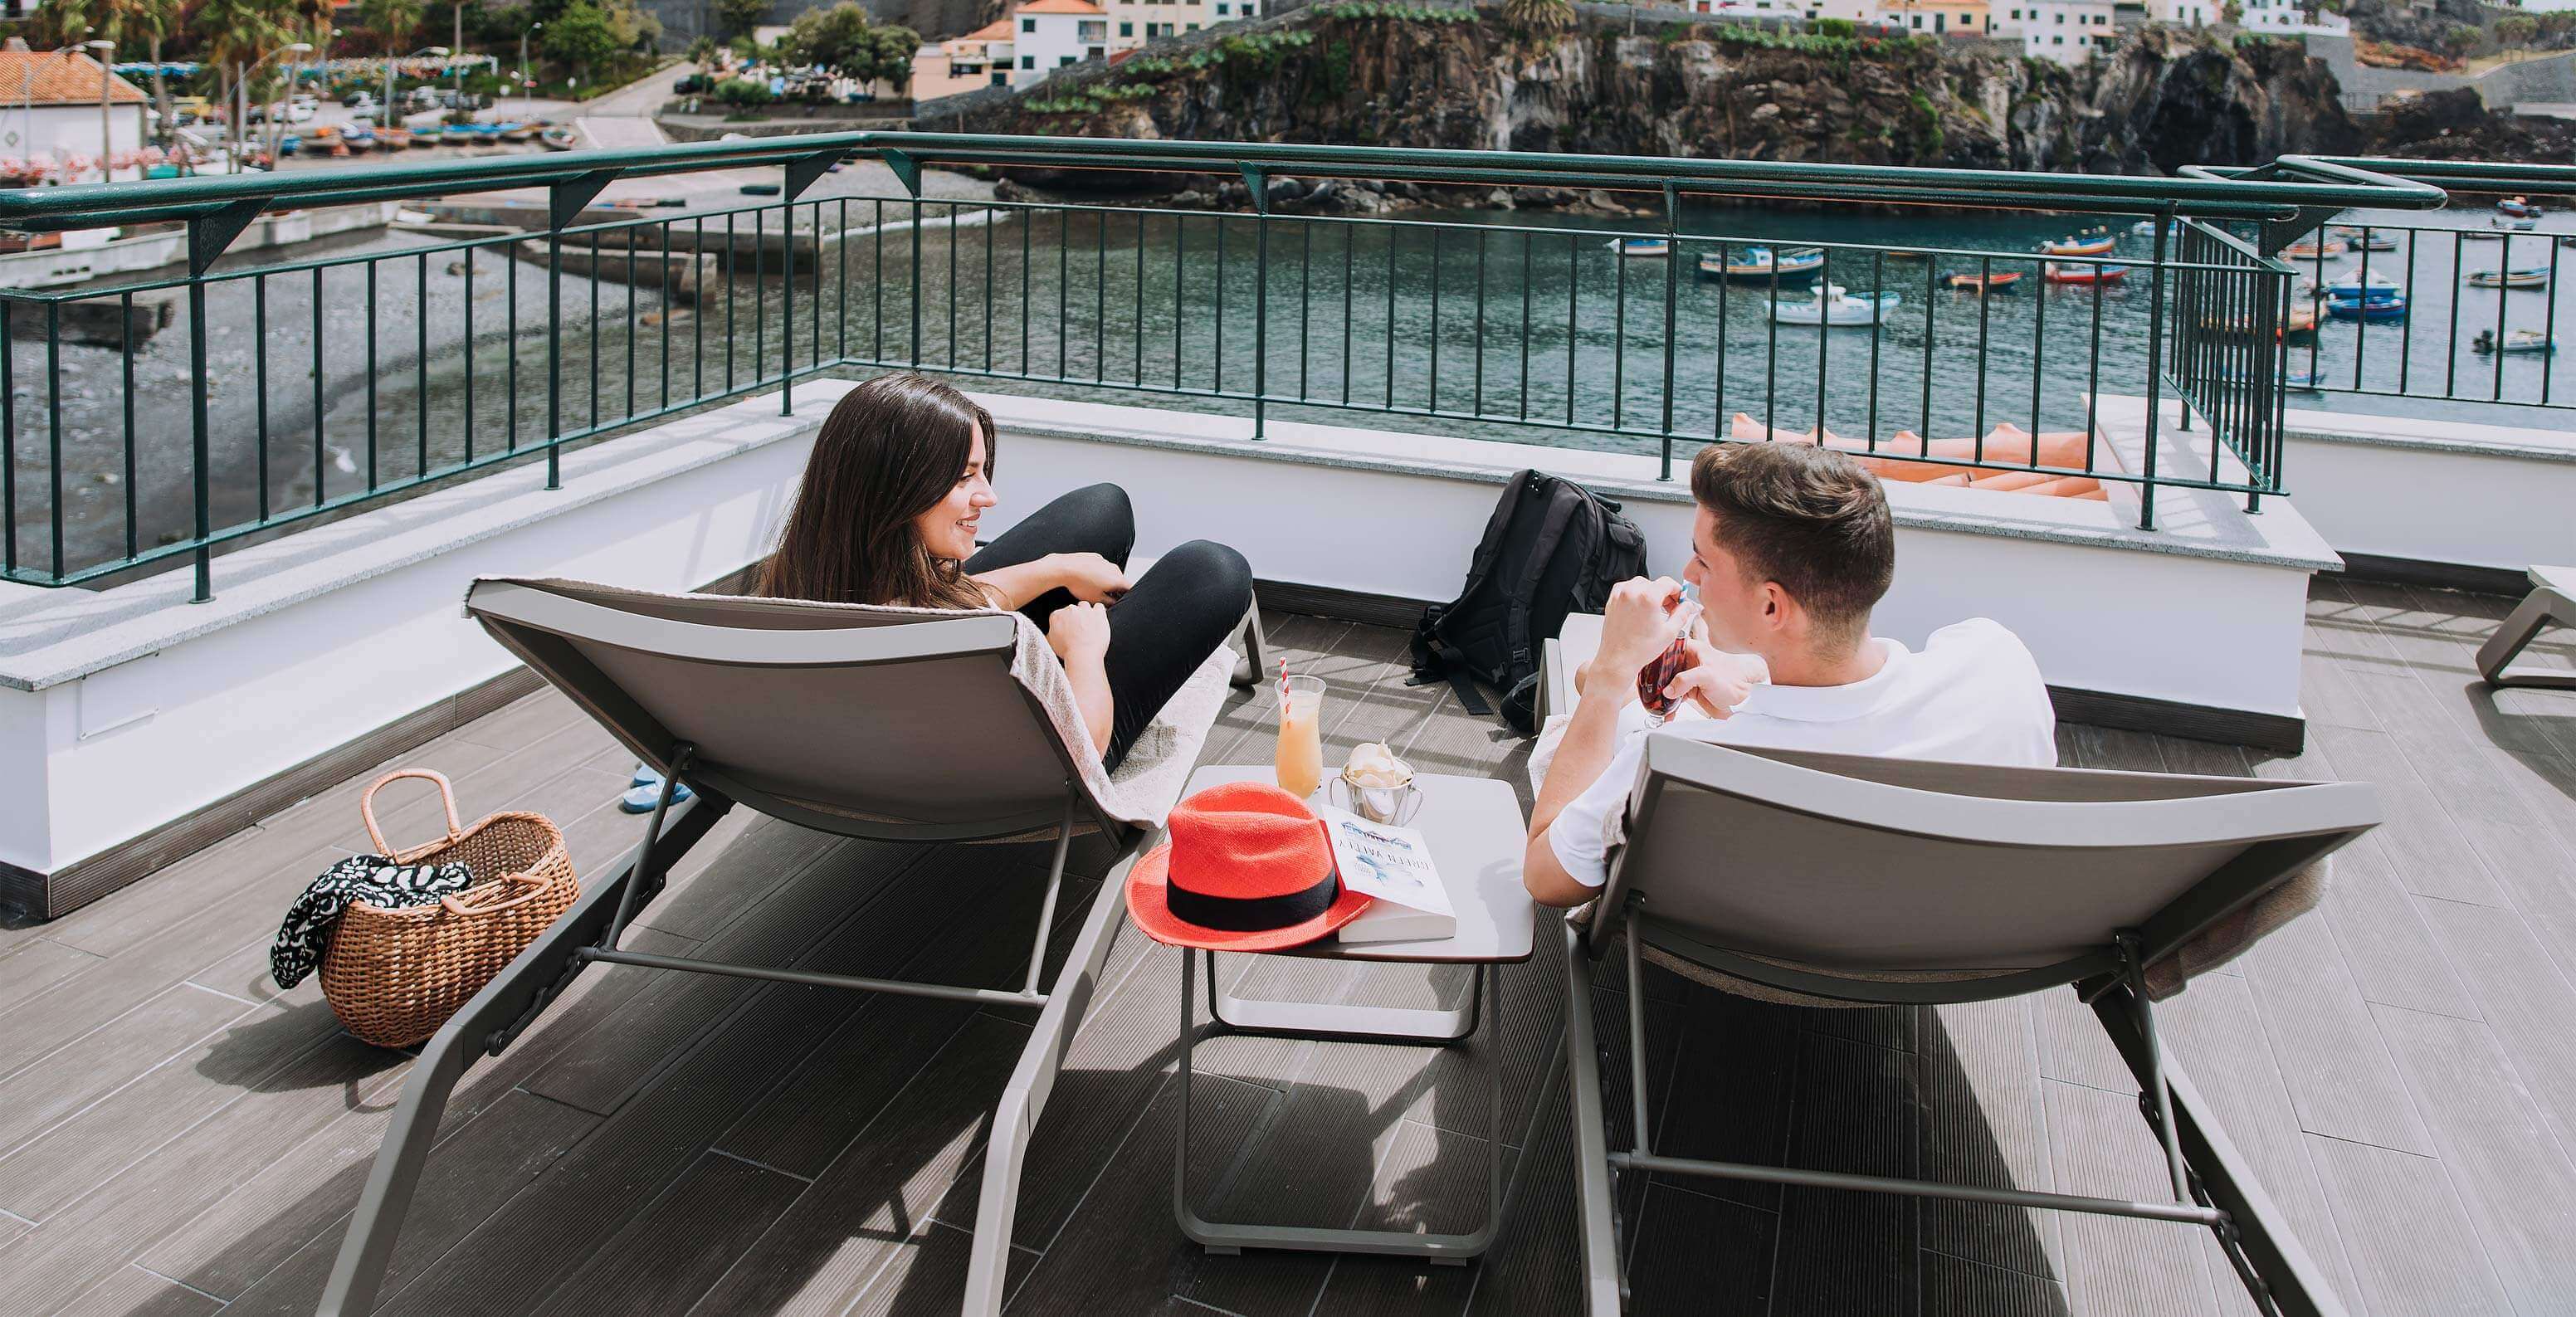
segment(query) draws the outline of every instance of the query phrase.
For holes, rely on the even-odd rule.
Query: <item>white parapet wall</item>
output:
[[[2285,469],[2294,504],[2339,553],[2355,559],[2354,569],[2516,590],[2529,565],[2576,563],[2576,430],[2293,409],[2285,413]]]
[[[153,839],[260,784],[294,780],[330,755],[512,671],[514,664],[458,607],[477,575],[559,575],[669,591],[702,587],[756,560],[773,538],[819,424],[848,381],[800,384],[792,419],[770,394],[566,455],[562,489],[545,490],[542,465],[517,468],[224,555],[215,562],[215,600],[192,605],[186,569],[100,592],[15,590],[0,595],[0,774],[12,796],[0,825],[0,891],[25,892],[67,874],[132,870]],[[1248,420],[1179,411],[977,394],[997,415],[1001,504],[987,519],[991,534],[1063,491],[1107,479],[1128,487],[1139,510],[1140,555],[1198,537],[1235,544],[1265,580],[1404,600],[1453,596],[1503,480],[1533,464],[1581,479],[1622,500],[1649,537],[1652,570],[1680,573],[1691,509],[1684,482],[1660,482],[1653,458],[1278,422],[1257,442]],[[1992,616],[2021,632],[2060,691],[2216,713],[2295,734],[2306,577],[2335,562],[2292,512],[2228,515],[2221,500],[2171,497],[2163,531],[2137,531],[2134,506],[1898,485],[1899,572],[1879,629],[1909,643],[1962,616]],[[59,889],[85,901],[123,880],[59,881]]]

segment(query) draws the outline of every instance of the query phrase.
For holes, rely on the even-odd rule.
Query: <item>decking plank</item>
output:
[[[2485,1025],[2382,1005],[2374,1012],[2426,1115],[2443,1166],[2516,1311],[2543,1312],[2576,1294],[2576,1169],[2565,1149],[2539,1118],[2520,1079]]]
[[[2076,1310],[2090,1317],[2197,1317],[2209,1306],[2210,1282],[2195,1235],[2200,1227],[2069,1212],[2060,1219],[2065,1252],[2061,1278]],[[2163,1157],[2139,1115],[2134,1098],[2049,1079],[2043,1083],[2059,1191],[2080,1195],[2170,1201],[2173,1196]]]
[[[225,1308],[222,1301],[130,1264],[115,1271],[54,1312],[54,1317],[209,1317]]]
[[[392,1112],[388,1100],[353,1113],[206,1213],[145,1252],[144,1263],[213,1293],[234,1295],[227,1317],[308,1317],[314,1310],[341,1245],[349,1217]],[[598,1116],[513,1089],[435,1145],[388,1265],[384,1293],[396,1292],[550,1166],[598,1123]]]
[[[2506,1314],[2514,1312],[2475,1228],[2469,1223],[2442,1163],[2431,1157],[2310,1134],[2311,1149],[2346,1241],[2363,1303],[2373,1314]]]
[[[146,1002],[139,1008],[0,1083],[0,1171],[9,1156],[53,1126],[185,1051],[193,1044],[256,1008],[203,989],[180,985]],[[39,1215],[14,1208],[22,1217]]]
[[[2402,886],[2418,895],[2498,906],[2508,905],[2504,892],[2432,788],[2418,774],[2402,746],[2387,733],[2324,727],[2311,730],[2311,756],[2318,758],[2311,774],[2279,774],[2374,782],[2384,823],[2371,835],[2387,855]]]
[[[2506,910],[2433,900],[2425,908],[2438,940],[2483,1005],[2483,1016],[2509,1058],[2553,1138],[2560,1148],[2576,1150],[2576,1030],[2576,987],[2561,975],[2529,928]]]
[[[570,1317],[600,1313],[670,1313],[682,1311],[717,1282],[729,1263],[779,1218],[807,1187],[802,1180],[710,1151],[701,1154],[675,1184],[568,1277],[535,1312],[540,1317]]]
[[[2325,921],[2301,918],[2270,935],[2247,961],[2258,1008],[2303,1128],[2309,1132],[2422,1154],[2431,1153],[2431,1143]]]
[[[1783,1317],[1896,1311],[1911,1307],[1918,1293],[1920,1232],[1914,1201],[1901,1196],[1787,1186],[1780,1197],[1770,1311]],[[1809,1032],[1801,1040],[1788,1164],[1802,1168],[1918,1179],[1920,1080],[1912,1054]],[[1669,1199],[1667,1186],[1657,1185],[1649,1196],[1639,1234],[1641,1250],[1657,1211],[1689,1203],[1696,1228],[1704,1198]],[[1756,1223],[1746,1216],[1732,1221],[1736,1229],[1750,1229]]]

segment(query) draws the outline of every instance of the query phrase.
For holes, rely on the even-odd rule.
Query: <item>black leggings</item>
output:
[[[1180,545],[1159,559],[1109,610],[1111,636],[1104,661],[1113,701],[1113,733],[1102,757],[1106,768],[1117,768],[1138,736],[1207,657],[1230,636],[1251,606],[1253,576],[1237,550],[1198,539]],[[1105,482],[1069,492],[1028,516],[968,558],[964,569],[971,574],[1030,562],[1052,553],[1094,552],[1124,569],[1135,541],[1134,515],[1126,492]],[[1061,588],[1048,591],[1019,610],[1043,630],[1054,611],[1075,600]]]

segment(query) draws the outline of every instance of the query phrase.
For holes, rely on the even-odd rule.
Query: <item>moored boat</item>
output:
[[[2054,256],[2086,256],[2107,254],[2115,248],[2117,239],[2105,228],[2097,227],[2051,241],[2044,241],[2038,246],[2041,253]]]
[[[539,136],[541,142],[548,150],[565,151],[574,149],[578,143],[578,135],[569,127],[553,126],[542,129]]]
[[[2544,212],[2542,207],[2521,196],[2516,196],[2499,200],[2495,205],[2496,210],[2506,216],[2518,218],[2530,218],[2538,216]]]
[[[1800,277],[1813,274],[1823,266],[1826,258],[1820,249],[1799,249],[1777,252],[1765,245],[1742,249],[1739,259],[1731,260],[1721,253],[1705,254],[1698,259],[1697,270],[1702,277],[1755,281],[1766,280],[1776,275],[1781,278]]]
[[[2401,320],[2407,317],[2408,305],[2402,293],[2377,294],[2365,296],[2341,297],[2330,295],[2323,301],[2326,314],[2333,318],[2371,323]]]
[[[1954,273],[1946,278],[1947,285],[1954,290],[1982,292],[2009,291],[2022,279],[2024,273],[2017,271],[1982,274]]]
[[[390,127],[377,130],[375,134],[377,147],[384,151],[394,151],[409,147],[412,143],[412,134],[406,129]]]
[[[476,139],[477,135],[473,126],[466,124],[450,124],[439,130],[439,137],[443,144],[456,145],[471,143]]]
[[[1653,258],[1668,257],[1672,251],[1669,239],[1630,237],[1610,239],[1606,246],[1621,258]]]
[[[2527,232],[2536,230],[2536,218],[2510,218],[2500,215],[2489,218],[2489,228],[2514,232]]]
[[[532,141],[543,124],[512,122],[500,125],[499,133],[503,141],[516,144],[522,144]]]
[[[2401,295],[2404,288],[2394,280],[2373,272],[2365,277],[2357,275],[2333,280],[2321,285],[2311,285],[2312,295],[2317,297],[2371,300],[2383,300]]]
[[[2554,351],[2554,339],[2538,330],[2524,329],[2507,330],[2500,342],[2492,330],[2480,330],[2470,344],[2472,350],[2481,354],[2505,353],[2509,354],[2532,353],[2546,353]]]
[[[1773,300],[1771,310],[1773,319],[1779,323],[1796,325],[1855,326],[1873,324],[1902,300],[1897,293],[1855,296],[1842,286],[1828,284],[1820,287],[1815,298],[1795,301]]]
[[[2465,278],[2470,286],[2487,288],[2528,289],[2541,288],[2547,286],[2550,270],[2546,265],[2513,269],[2482,269],[2471,271]]]
[[[2043,266],[2042,278],[2047,283],[2083,285],[2115,282],[2125,277],[2129,267],[2124,266],[2049,262]]]
[[[2331,238],[2322,238],[2315,240],[2291,244],[2281,250],[2280,255],[2285,259],[2299,259],[2312,260],[2343,255],[2348,247],[2343,241]]]

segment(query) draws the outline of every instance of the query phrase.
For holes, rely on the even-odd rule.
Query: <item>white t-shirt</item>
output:
[[[2056,764],[2054,709],[2035,662],[2016,635],[1992,620],[1978,617],[1934,631],[1920,654],[1891,639],[1872,638],[1885,657],[1877,674],[1859,682],[1829,687],[1757,685],[1729,718],[1677,720],[1652,733],[1727,745],[2048,768]],[[1550,847],[1569,875],[1591,887],[1605,882],[1608,851],[1624,839],[1627,807],[1649,731],[1643,706],[1632,702],[1622,710],[1617,754],[1597,781],[1559,814],[1549,828]]]

